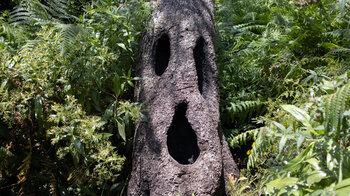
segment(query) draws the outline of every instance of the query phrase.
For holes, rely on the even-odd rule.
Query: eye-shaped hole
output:
[[[203,87],[204,77],[204,73],[203,71],[206,60],[204,50],[204,43],[205,41],[203,37],[200,37],[197,41],[194,49],[193,52],[195,63],[197,73],[198,81],[198,87],[201,94],[203,94]]]
[[[167,34],[163,34],[157,41],[155,45],[154,62],[154,66],[156,75],[160,76],[163,74],[167,67],[169,62],[170,56],[170,42],[169,37]]]
[[[186,117],[187,105],[186,103],[181,103],[176,107],[174,116],[170,127],[167,133],[167,145],[169,153],[178,163],[183,164],[191,164],[195,162],[199,156],[200,152],[197,142],[197,137],[194,131],[188,121]]]

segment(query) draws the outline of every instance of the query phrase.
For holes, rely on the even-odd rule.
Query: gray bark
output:
[[[220,131],[219,108],[218,74],[215,59],[214,43],[215,39],[214,18],[214,2],[210,0],[158,0],[152,13],[153,17],[141,41],[140,45],[137,69],[137,75],[143,78],[136,84],[135,93],[136,101],[144,103],[148,109],[147,115],[148,121],[137,122],[134,140],[133,163],[133,168],[128,187],[128,195],[221,195],[228,194],[229,190],[228,177],[239,178],[239,172],[230,152],[224,137]]]

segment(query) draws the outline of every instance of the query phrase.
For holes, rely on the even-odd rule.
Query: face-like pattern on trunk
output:
[[[222,145],[222,136],[219,130],[219,101],[217,81],[217,70],[215,62],[214,41],[214,3],[210,0],[159,0],[155,5],[152,19],[149,23],[148,31],[144,34],[140,45],[139,56],[139,61],[136,72],[142,79],[136,84],[135,95],[136,100],[145,104],[148,110],[147,115],[149,121],[137,122],[134,142],[133,169],[132,177],[129,184],[129,195],[173,195],[177,194],[184,195],[209,195],[218,194],[222,182],[224,163],[223,147],[228,152],[227,144]]]

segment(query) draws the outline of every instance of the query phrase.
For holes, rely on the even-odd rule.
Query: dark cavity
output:
[[[155,49],[154,63],[155,71],[156,75],[161,76],[165,71],[168,65],[170,57],[170,42],[169,37],[167,34],[163,34],[157,41],[155,45],[156,48]]]
[[[194,49],[193,52],[195,63],[197,73],[198,81],[198,87],[201,94],[203,94],[203,88],[204,74],[203,70],[205,62],[204,44],[204,42],[205,42],[203,37],[200,37],[197,41]]]
[[[186,118],[187,104],[185,103],[180,103],[176,108],[174,116],[170,127],[167,133],[167,145],[169,153],[178,163],[183,164],[193,164],[197,159],[200,153],[200,151],[197,142],[197,137],[194,131],[188,121],[187,116]]]

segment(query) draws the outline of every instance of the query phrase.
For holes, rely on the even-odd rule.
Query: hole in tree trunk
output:
[[[157,41],[155,47],[156,47],[155,52],[155,62],[154,60],[155,71],[156,75],[161,76],[167,68],[170,56],[170,43],[169,38],[167,34],[163,34]]]
[[[193,52],[195,63],[197,73],[198,81],[198,87],[201,94],[203,93],[203,78],[204,80],[203,66],[205,62],[204,44],[204,38],[202,37],[200,37],[197,41],[194,49]]]
[[[180,103],[176,108],[174,116],[170,127],[167,134],[167,145],[169,153],[178,163],[183,164],[190,164],[194,163],[197,159],[200,153],[199,148],[197,142],[197,137],[194,131],[188,121],[186,115],[187,107],[187,103]]]

